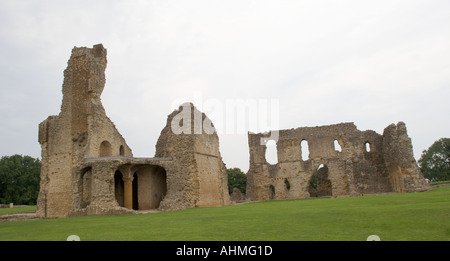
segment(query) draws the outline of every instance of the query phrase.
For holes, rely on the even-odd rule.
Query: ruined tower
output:
[[[73,48],[71,56],[64,74],[63,91],[63,98],[60,115],[56,116],[51,116],[39,125],[39,140],[42,150],[41,189],[38,197],[37,208],[38,215],[42,217],[59,217],[68,215],[72,205],[72,177],[73,167],[87,157],[95,157],[119,155],[132,156],[131,150],[106,114],[101,102],[100,96],[105,86],[106,50],[100,43],[92,48]]]

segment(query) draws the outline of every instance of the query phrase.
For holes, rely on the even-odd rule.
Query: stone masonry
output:
[[[37,203],[37,216],[43,218],[130,213],[140,210],[173,210],[197,207],[221,206],[230,204],[226,168],[219,151],[219,139],[211,120],[191,103],[185,103],[168,115],[167,122],[157,142],[155,157],[143,158],[133,157],[132,151],[107,115],[100,98],[105,85],[106,49],[99,43],[92,48],[74,47],[66,69],[62,89],[63,97],[60,115],[49,117],[39,125],[39,141],[41,145],[42,163],[40,178],[40,190]],[[329,126],[307,127],[277,131],[277,136],[270,133],[248,134],[250,154],[250,167],[247,174],[247,200],[236,192],[233,196],[234,201],[286,199],[326,196],[338,197],[390,192],[409,192],[422,191],[428,188],[413,156],[411,142],[403,122],[387,126],[382,135],[370,130],[360,132],[353,123],[343,123]],[[267,140],[278,136],[277,145],[278,163],[271,165],[266,161]]]
[[[78,215],[93,215],[127,213],[132,213],[136,210],[146,210],[151,209],[170,210],[196,207],[229,205],[226,170],[219,152],[219,139],[213,128],[213,133],[202,133],[176,135],[170,130],[172,118],[181,111],[174,111],[168,118],[168,124],[163,130],[157,143],[156,158],[133,158],[132,151],[111,120],[107,117],[100,98],[105,85],[106,49],[100,44],[90,48],[73,48],[71,56],[64,74],[62,107],[59,116],[51,116],[39,124],[39,141],[42,151],[42,162],[40,188],[37,204],[37,216],[42,217],[64,217]],[[205,120],[210,120],[190,103],[179,107],[200,116]]]
[[[353,123],[343,123],[334,125],[315,127],[305,127],[279,131],[279,138],[276,145],[277,149],[278,163],[271,165],[265,159],[266,144],[272,133],[248,134],[250,153],[250,166],[247,176],[247,197],[251,200],[306,198],[314,196],[355,196],[367,194],[391,192],[410,192],[421,191],[429,189],[413,156],[411,141],[407,134],[406,127],[403,122],[387,126],[382,135],[370,130],[366,131],[359,131]],[[302,158],[306,151],[309,155]]]

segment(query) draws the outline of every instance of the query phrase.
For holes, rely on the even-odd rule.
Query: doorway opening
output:
[[[138,177],[137,173],[134,173],[133,177],[132,186],[132,208],[133,210],[137,210],[139,209],[138,196]]]
[[[114,175],[114,182],[115,194],[115,198],[117,202],[120,207],[124,207],[124,188],[123,175],[120,171],[116,171]]]
[[[314,173],[311,178],[310,181],[309,189],[310,197],[325,197],[332,196],[332,186],[331,181],[329,178],[329,170],[327,166],[323,164],[321,164]]]
[[[137,210],[142,210],[157,209],[164,198],[167,192],[167,177],[165,169],[162,167],[154,165],[146,165],[138,168],[134,175],[133,184],[133,210],[135,206]],[[137,183],[134,186],[134,181]]]

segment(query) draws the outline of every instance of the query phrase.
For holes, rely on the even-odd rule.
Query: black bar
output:
[[[448,246],[448,242],[389,242],[385,241],[371,242],[364,241],[358,242],[348,242],[344,241],[334,242],[272,241],[242,241],[238,242],[230,241],[155,241],[135,242],[131,241],[119,242],[90,242],[86,241],[72,242],[62,241],[64,242],[0,242],[0,246],[4,251],[8,249],[25,256],[36,257],[36,252],[60,259],[67,258],[92,258],[99,257],[104,258],[109,257],[120,260],[116,258],[126,258],[150,255],[153,261],[157,256],[169,260],[192,258],[199,260],[212,259],[226,259],[233,260],[237,258],[247,259],[270,260],[288,257],[296,257],[296,260],[305,260],[313,257],[321,259],[327,258],[341,258],[362,260],[370,258],[372,261],[377,259],[384,260],[399,257],[403,260],[408,257],[415,258],[422,253],[427,252],[431,249],[443,249]]]

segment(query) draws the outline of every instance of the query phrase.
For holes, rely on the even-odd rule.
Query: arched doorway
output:
[[[312,176],[310,180],[309,189],[310,197],[323,197],[332,196],[332,186],[331,181],[329,178],[329,170],[327,166],[323,164],[321,164],[317,169]]]
[[[116,171],[114,177],[115,198],[120,207],[124,207],[124,188],[123,175],[120,171]]]
[[[81,172],[81,176],[80,181],[81,179],[81,208],[85,208],[90,203],[92,195],[92,168],[88,167]]]

